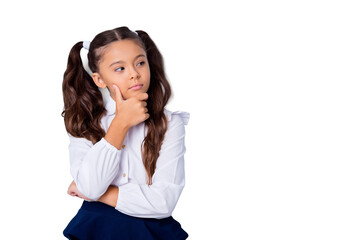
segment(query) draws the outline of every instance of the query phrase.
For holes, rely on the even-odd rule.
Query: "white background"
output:
[[[90,40],[99,32],[126,25],[133,30],[145,30],[151,36],[164,56],[167,74],[173,90],[173,95],[167,107],[172,111],[181,110],[190,112],[190,121],[186,128],[186,185],[173,215],[190,235],[191,240],[214,239],[317,239],[360,239],[359,151],[360,135],[359,91],[360,41],[360,9],[357,1],[225,1],[118,1],[3,1],[0,6],[1,51],[0,60],[2,91],[0,95],[1,109],[1,161],[0,166],[1,202],[0,207],[1,239],[64,239],[62,231],[80,207],[82,200],[65,194],[71,180],[67,147],[69,142],[61,113],[63,108],[62,79],[70,49],[77,41]]]

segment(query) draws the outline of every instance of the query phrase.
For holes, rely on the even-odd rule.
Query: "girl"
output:
[[[179,111],[172,112],[164,108],[171,95],[170,85],[165,75],[162,55],[148,34],[144,31],[133,32],[126,27],[121,27],[99,33],[91,42],[78,42],[71,49],[62,85],[64,104],[63,115],[66,129],[70,139],[69,149],[70,155],[70,171],[74,181],[69,185],[68,194],[84,199],[81,208],[63,231],[64,236],[70,239],[102,239],[137,239],[148,240],[169,239],[174,240],[186,239],[188,235],[171,215],[185,185],[184,161],[185,147],[185,127],[189,120],[190,113]],[[80,55],[82,47],[88,49],[88,63],[92,76],[83,67]],[[105,103],[100,88],[109,93]]]

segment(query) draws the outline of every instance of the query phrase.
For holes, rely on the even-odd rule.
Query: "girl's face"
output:
[[[99,63],[99,73],[93,73],[93,79],[96,85],[101,88],[107,87],[113,100],[115,101],[115,91],[113,87],[113,83],[118,86],[122,94],[122,96],[125,100],[140,93],[145,93],[149,89],[150,81],[150,70],[147,58],[146,53],[142,48],[133,41],[128,39],[121,40],[110,43],[104,51],[102,58]],[[135,85],[140,85],[140,88],[130,88]]]

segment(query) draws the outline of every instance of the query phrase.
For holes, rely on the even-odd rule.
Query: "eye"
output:
[[[145,64],[145,62],[143,61],[141,62],[137,63],[141,65]]]
[[[120,68],[116,68],[115,71],[120,72],[116,70],[121,69],[125,69],[122,67],[118,67]]]

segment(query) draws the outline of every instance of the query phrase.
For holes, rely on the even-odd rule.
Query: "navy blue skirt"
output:
[[[146,240],[184,240],[189,236],[181,227],[180,223],[175,220],[172,216],[163,219],[147,218],[140,218],[127,215],[120,212],[113,207],[103,203],[95,201],[89,202],[84,200],[80,209],[64,230],[63,233],[66,238],[74,240]]]

